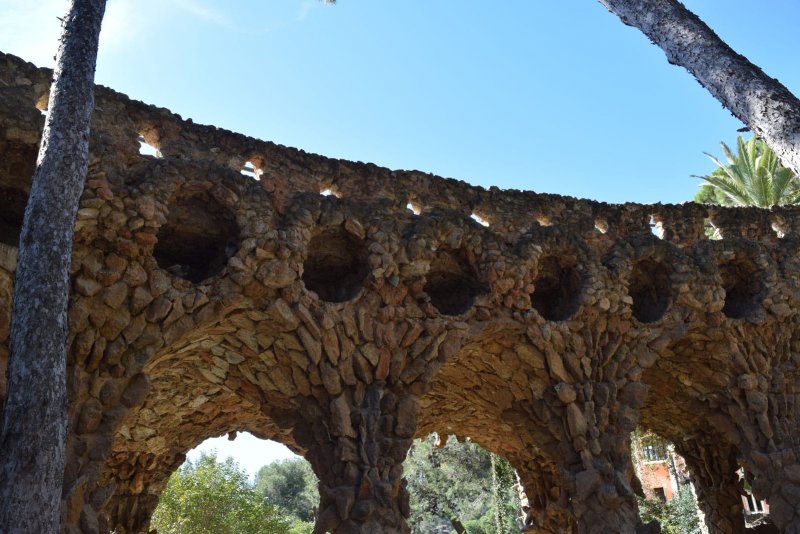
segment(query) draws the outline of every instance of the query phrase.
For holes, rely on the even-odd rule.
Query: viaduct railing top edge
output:
[[[318,155],[209,125],[198,124],[171,111],[138,101],[111,89],[97,85],[95,127],[121,139],[116,147],[134,156],[138,148],[137,139],[148,143],[166,157],[208,162],[237,171],[252,172],[265,190],[287,196],[297,192],[323,192],[350,198],[383,198],[416,212],[439,208],[458,211],[500,232],[521,232],[532,226],[566,225],[581,232],[609,233],[613,235],[652,230],[663,238],[676,242],[694,242],[714,233],[723,238],[773,239],[800,234],[800,207],[740,208],[701,205],[691,202],[680,204],[641,204],[631,202],[616,204],[555,194],[492,187],[486,188],[416,170],[393,170],[370,163],[355,162]],[[0,52],[0,85],[4,90],[25,89],[35,105],[41,108],[49,88],[52,73],[50,69],[37,67],[13,55]]]

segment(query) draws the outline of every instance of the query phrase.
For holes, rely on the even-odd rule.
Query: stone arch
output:
[[[741,486],[737,472],[741,451],[730,443],[740,439],[732,425],[718,427],[717,422],[724,421],[725,405],[732,402],[738,405],[730,396],[735,393],[736,384],[729,379],[737,375],[742,361],[740,350],[730,340],[723,337],[713,338],[696,334],[697,325],[684,332],[676,331],[662,337],[662,341],[651,344],[651,349],[657,352],[658,365],[644,370],[643,381],[649,385],[648,396],[641,410],[640,427],[651,431],[674,444],[676,451],[685,459],[700,507],[710,532],[716,534],[737,534],[745,531],[742,513]]]
[[[444,363],[432,380],[430,391],[422,397],[416,437],[424,437],[433,432],[468,437],[485,449],[508,460],[518,473],[527,499],[526,514],[530,525],[540,529],[535,531],[553,534],[572,531],[573,520],[566,508],[566,493],[562,493],[562,483],[555,461],[560,455],[559,441],[563,438],[552,430],[563,425],[558,415],[542,397],[554,395],[545,367],[544,355],[531,346],[524,332],[498,321],[471,338],[459,351]]]
[[[105,523],[104,527],[121,534],[137,534],[149,531],[148,526],[161,494],[172,474],[185,462],[187,453],[205,440],[214,437],[234,434],[238,432],[248,432],[255,435],[259,432],[263,432],[258,438],[280,441],[280,438],[272,434],[269,429],[275,424],[266,417],[260,423],[254,409],[239,418],[248,422],[237,421],[227,418],[226,425],[215,425],[215,429],[206,431],[195,436],[193,445],[179,445],[177,439],[174,446],[159,454],[155,454],[140,450],[128,450],[118,444],[108,461],[103,482],[110,485],[100,489],[97,493],[102,494],[114,488],[107,496],[108,500],[98,516],[99,521]]]
[[[255,386],[249,379],[259,380],[267,370],[244,351],[238,351],[221,337],[206,334],[195,334],[192,340],[152,360],[145,368],[150,387],[141,404],[133,407],[116,427],[110,454],[101,473],[98,494],[113,488],[99,514],[109,529],[128,534],[145,532],[160,495],[169,477],[185,460],[185,454],[207,438],[237,431],[247,431],[263,439],[274,439],[300,454],[305,452],[295,441],[284,411],[293,405],[281,392]],[[219,323],[215,328],[226,329],[225,323]]]
[[[711,340],[695,335],[694,330],[680,330],[665,333],[654,343],[649,344],[647,358],[659,363],[643,370],[643,381],[648,384],[649,391],[641,410],[640,426],[674,442],[707,431],[707,418],[714,411],[707,399],[713,397],[729,386],[727,375],[733,373],[736,364],[731,357],[731,344],[724,339]]]
[[[175,276],[188,280],[194,283],[199,283],[220,273],[227,263],[228,259],[237,253],[240,231],[233,212],[208,191],[200,191],[193,194],[184,194],[174,199],[168,206],[166,221],[158,230],[158,242],[152,252],[159,266]]]

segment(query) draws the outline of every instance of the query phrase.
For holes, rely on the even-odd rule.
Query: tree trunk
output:
[[[602,4],[619,17],[623,23],[636,27],[664,51],[669,62],[684,67],[717,99],[739,119],[749,126],[752,131],[769,145],[787,167],[800,175],[800,100],[777,80],[768,76],[758,67],[732,49],[723,41],[701,20],[676,0],[599,0]]]
[[[467,531],[465,527],[458,517],[450,510],[446,511],[449,522],[450,521],[451,525],[457,534],[467,534]]]
[[[67,419],[66,376],[67,307],[74,221],[88,166],[88,146],[91,117],[94,105],[94,76],[100,28],[106,0],[72,0],[64,22],[43,135],[22,230],[14,291],[7,388],[0,437],[0,531],[55,533],[59,528]]]

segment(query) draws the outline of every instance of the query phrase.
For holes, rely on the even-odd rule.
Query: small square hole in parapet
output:
[[[490,222],[485,218],[478,214],[474,212],[473,212],[470,217],[473,220],[482,226],[486,227],[490,227]]]
[[[156,147],[148,143],[143,136],[139,136],[137,140],[139,143],[139,151],[140,155],[148,156],[158,158],[162,157],[160,150]]]
[[[256,180],[260,180],[261,174],[261,170],[251,161],[247,161],[241,170],[240,173],[245,176],[252,178]]]
[[[422,207],[420,204],[413,201],[409,201],[405,207],[415,215],[419,215],[422,211]]]

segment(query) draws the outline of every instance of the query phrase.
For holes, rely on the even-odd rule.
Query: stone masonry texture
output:
[[[69,432],[62,511],[64,533],[145,533],[162,488],[187,451],[209,437],[242,430],[283,443],[309,460],[321,483],[317,533],[406,533],[410,507],[401,465],[413,439],[434,431],[470,438],[512,462],[524,487],[527,532],[549,533],[649,532],[655,528],[640,522],[635,496],[641,490],[630,459],[630,432],[639,424],[674,442],[685,452],[712,533],[743,533],[737,469],[742,467],[756,497],[768,499],[773,521],[781,532],[800,533],[800,441],[798,405],[800,350],[800,209],[787,207],[768,210],[686,205],[609,204],[555,195],[474,187],[456,180],[328,158],[193,122],[98,86],[90,147],[90,165],[75,227],[68,364]],[[4,395],[11,303],[19,230],[38,148],[51,72],[0,53],[0,404]],[[138,138],[159,149],[160,157],[140,155]],[[709,240],[704,229],[711,224],[720,238]],[[240,173],[249,161],[258,178]]]

